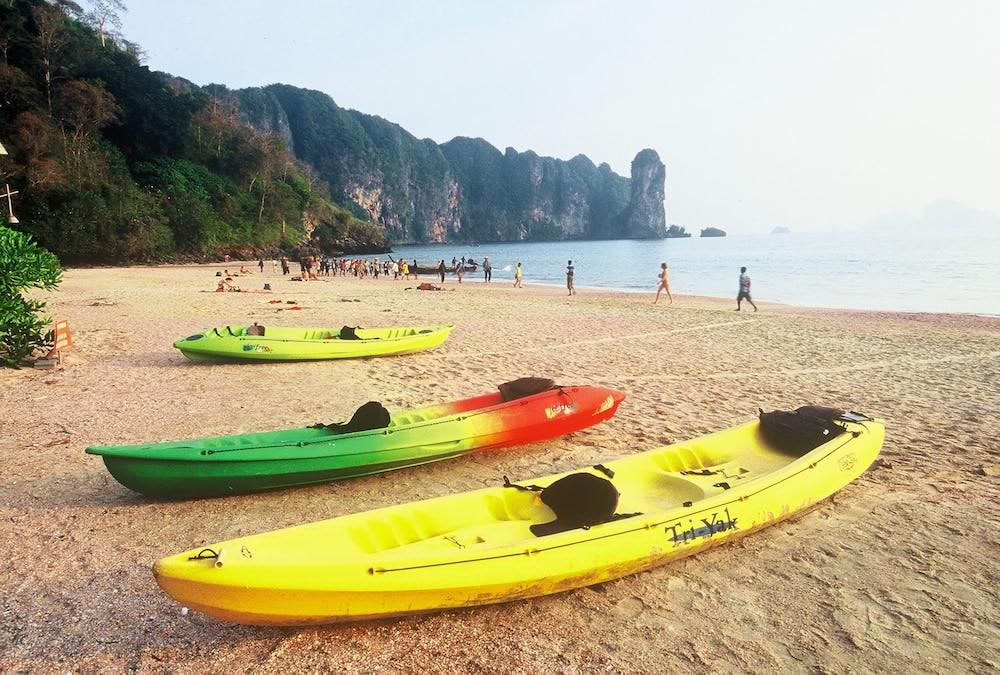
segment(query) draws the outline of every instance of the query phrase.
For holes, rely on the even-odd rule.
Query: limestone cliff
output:
[[[633,162],[631,179],[616,175],[607,164],[596,165],[583,154],[566,161],[508,148],[503,153],[483,139],[459,137],[440,145],[429,139],[418,139],[400,126],[378,117],[341,108],[326,94],[284,85],[227,92],[211,91],[237,105],[244,118],[258,128],[279,134],[298,158],[312,165],[329,186],[331,194],[383,227],[392,242],[499,241],[662,237],[667,232],[663,205],[665,168],[654,150],[642,150]]]
[[[626,238],[661,238],[666,236],[667,229],[664,204],[665,194],[665,178],[666,168],[655,150],[645,149],[638,153],[631,165],[631,194],[629,215],[625,230]]]

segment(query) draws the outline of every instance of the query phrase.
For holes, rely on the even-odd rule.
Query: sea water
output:
[[[773,235],[732,235],[720,238],[590,241],[402,246],[393,246],[393,258],[416,259],[423,267],[465,256],[481,263],[485,255],[491,258],[495,283],[512,283],[514,264],[522,262],[525,282],[564,285],[567,260],[573,259],[577,289],[589,287],[655,293],[661,261],[669,264],[672,292],[736,299],[740,266],[747,266],[754,299],[804,306],[923,312],[946,312],[1000,315],[1000,232],[977,235],[908,236],[903,234],[850,232]],[[466,275],[466,280],[482,280],[482,271]]]

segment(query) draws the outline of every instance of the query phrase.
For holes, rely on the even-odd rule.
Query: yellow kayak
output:
[[[383,328],[297,328],[254,325],[250,326],[226,326],[209,329],[176,341],[173,345],[192,361],[226,362],[233,361],[285,361],[360,358],[404,354],[435,348],[445,341],[453,329],[452,325]]]
[[[370,511],[224,542],[165,558],[154,564],[155,580],[168,594],[186,606],[217,618],[248,624],[302,625],[393,616],[529,598],[598,583],[644,570],[734,539],[786,518],[831,495],[864,472],[877,456],[884,439],[883,423],[852,412],[832,417],[810,451],[753,421],[731,429],[610,462],[572,474],[555,475],[519,485],[511,484]]]

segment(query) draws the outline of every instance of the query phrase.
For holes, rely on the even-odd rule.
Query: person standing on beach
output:
[[[666,291],[671,305],[673,301],[670,288],[669,277],[669,271],[667,263],[663,262],[661,265],[661,270],[659,276],[659,284],[654,302],[655,305],[657,303],[662,291]]]
[[[514,273],[515,278],[514,285],[515,288],[521,288],[522,286],[523,271],[522,266],[520,260],[516,265]]]
[[[568,260],[566,272],[568,293],[570,296],[575,295],[574,281],[574,277],[575,269],[573,265],[572,260]]]
[[[445,281],[445,277],[446,269],[444,259],[440,259],[438,266],[438,271],[441,283],[443,284]]]
[[[464,273],[464,262],[457,262],[454,268],[459,284],[461,284],[463,279]]]
[[[488,256],[484,258],[483,264],[484,274],[484,283],[490,283],[491,279],[492,267]]]
[[[749,277],[746,273],[747,268],[745,267],[741,267],[739,281],[739,291],[737,299],[737,307],[735,311],[741,311],[741,302],[745,299],[753,306],[755,313],[758,309],[751,297],[750,289],[751,287],[751,282]]]
[[[258,263],[259,269],[261,274],[263,274],[264,270],[264,261],[263,257],[260,257]]]

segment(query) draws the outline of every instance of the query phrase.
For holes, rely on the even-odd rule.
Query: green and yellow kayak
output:
[[[379,403],[365,403],[349,424],[321,425],[286,430],[135,445],[87,447],[86,453],[102,456],[107,469],[121,485],[148,496],[171,498],[199,498],[244,493],[324,482],[376,473],[451,458],[473,451],[503,448],[556,438],[611,419],[625,395],[620,392],[599,386],[550,387],[511,399],[500,391],[430,407],[388,413]],[[377,410],[371,423],[356,424],[363,411]]]
[[[532,481],[535,485],[512,484],[365,512],[196,548],[158,561],[154,567],[155,580],[168,594],[186,606],[218,618],[248,624],[310,624],[393,616],[528,598],[602,582],[647,569],[740,537],[797,513],[836,492],[863,473],[876,458],[884,439],[883,423],[851,412],[831,421],[811,450],[786,444],[763,429],[763,419],[703,437],[619,459],[572,474],[554,475]],[[734,552],[730,565],[745,564]]]
[[[451,325],[383,328],[308,328],[269,326],[255,326],[226,326],[207,330],[176,341],[173,345],[192,361],[224,362],[229,361],[289,361],[358,358],[403,354],[431,349],[443,343],[453,329]]]

